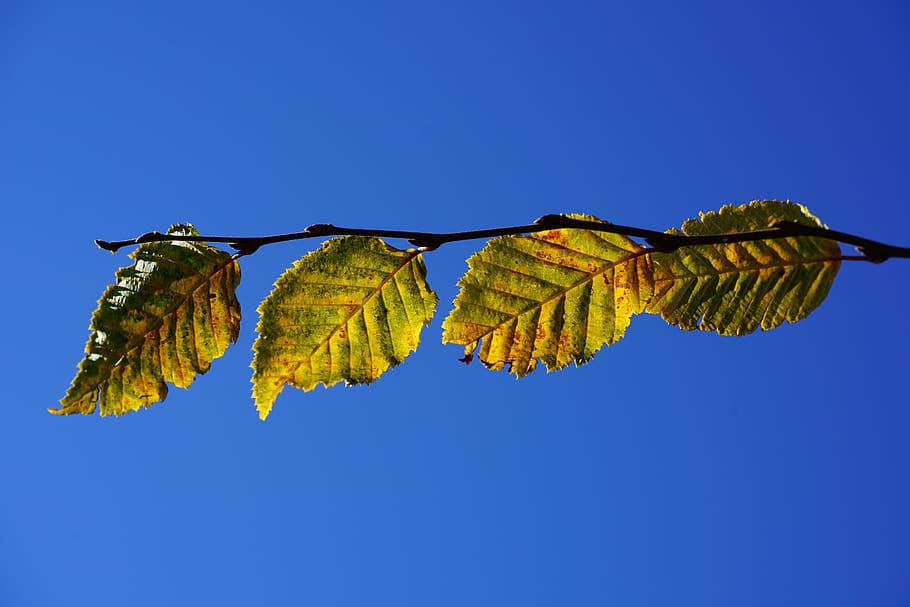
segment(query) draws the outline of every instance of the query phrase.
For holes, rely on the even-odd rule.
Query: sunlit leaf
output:
[[[658,313],[668,322],[687,330],[698,329],[717,332],[722,335],[744,335],[761,328],[768,331],[786,321],[795,322],[805,317],[821,303],[829,291],[840,264],[840,249],[837,243],[829,239],[801,236],[728,244],[687,246],[670,253],[656,253],[652,255],[655,292],[647,307],[647,312]],[[681,233],[692,236],[751,231],[766,229],[775,221],[794,221],[813,226],[822,225],[804,206],[788,202],[756,201],[748,205],[723,207],[717,212],[702,213],[699,220],[691,219],[683,224]]]
[[[651,293],[651,271],[646,249],[625,236],[583,229],[551,229],[526,236],[505,236],[494,239],[468,260],[469,269],[459,282],[460,289],[451,312],[444,322],[443,342],[465,345],[466,360],[476,351],[481,362],[494,370],[508,366],[510,371],[520,377],[532,371],[539,360],[550,370],[562,368],[571,362],[581,364],[587,361],[605,344],[612,344],[622,337],[632,315],[641,312]],[[583,219],[600,221],[590,217],[574,216]]]
[[[421,253],[413,249],[403,251],[392,248],[378,238],[346,237],[328,240],[322,248],[299,259],[277,281],[273,290],[259,307],[260,316],[253,363],[253,393],[261,419],[265,419],[285,383],[309,391],[320,383],[328,387],[345,380],[348,384],[369,383],[406,358],[417,347],[421,330],[432,318],[438,298],[425,281],[426,271]]]
[[[221,357],[239,333],[240,307],[235,294],[240,278],[239,266],[228,253],[200,242],[156,242],[141,245],[130,256],[136,260],[131,266],[122,268],[116,273],[116,283],[106,290],[92,316],[85,358],[81,362],[77,373],[59,408],[49,410],[56,414],[92,413],[98,404],[102,415],[119,415],[164,399],[167,393],[166,382],[185,388],[193,382],[197,374],[207,372],[213,359]],[[191,225],[177,225],[168,234],[199,235]]]

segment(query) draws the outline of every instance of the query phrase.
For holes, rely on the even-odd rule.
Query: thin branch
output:
[[[843,258],[879,263],[890,258],[910,258],[910,248],[891,245],[847,233],[790,221],[776,222],[766,230],[697,236],[660,232],[647,229],[573,218],[561,215],[544,215],[531,224],[457,232],[438,233],[416,231],[348,228],[325,224],[314,224],[299,232],[260,237],[236,237],[175,235],[150,232],[129,240],[113,241],[95,240],[96,245],[114,253],[122,247],[152,242],[170,241],[226,243],[237,251],[239,256],[251,254],[263,245],[312,238],[354,235],[405,239],[418,248],[432,250],[451,242],[539,232],[559,228],[576,228],[640,238],[660,252],[670,252],[685,246],[723,244],[801,236],[824,238],[855,246],[863,255]]]

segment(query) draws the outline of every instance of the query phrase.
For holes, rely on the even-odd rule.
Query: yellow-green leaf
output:
[[[757,329],[769,330],[786,321],[793,323],[805,317],[821,303],[829,291],[840,264],[840,247],[834,240],[802,236],[726,244],[687,246],[669,253],[656,253],[652,255],[655,291],[646,311],[660,314],[667,322],[688,330],[701,329],[725,335],[745,335]],[[722,207],[718,212],[701,213],[699,219],[689,219],[682,225],[682,233],[692,236],[723,234],[767,229],[775,221],[794,221],[813,226],[823,225],[804,206],[788,202],[769,201],[754,201],[747,205]]]
[[[240,307],[235,294],[240,278],[239,266],[228,253],[201,242],[157,242],[140,245],[130,256],[136,260],[132,266],[121,268],[116,274],[116,282],[106,290],[92,316],[86,354],[71,385],[57,409],[48,409],[55,414],[92,413],[98,404],[102,415],[119,415],[164,399],[167,393],[166,381],[178,387],[188,387],[199,373],[205,373],[214,359],[222,356],[229,345],[237,339],[240,320]],[[167,234],[199,236],[191,225],[179,225],[171,228]]]
[[[633,315],[641,312],[651,293],[651,271],[646,249],[622,235],[572,228],[549,230],[526,236],[506,236],[493,239],[468,260],[469,270],[459,282],[460,289],[452,311],[443,323],[443,342],[465,345],[466,358],[470,359],[479,346],[478,357],[488,367],[499,370],[508,365],[510,371],[520,377],[532,371],[539,359],[550,370],[562,368],[572,361],[579,365],[587,361],[605,344],[612,344],[621,338]],[[601,221],[591,217],[573,216],[582,219]]]
[[[432,318],[438,298],[426,282],[426,270],[421,253],[413,249],[403,251],[390,247],[377,237],[346,237],[328,240],[322,248],[299,259],[276,281],[274,289],[259,307],[258,336],[254,344],[253,393],[260,416],[264,420],[285,383],[307,391],[322,383],[326,388],[342,381],[352,384],[373,382],[389,368],[401,362],[417,347],[421,330]]]

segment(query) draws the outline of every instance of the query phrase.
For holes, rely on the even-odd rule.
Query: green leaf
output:
[[[397,250],[374,237],[346,237],[328,240],[321,248],[302,257],[276,281],[274,289],[259,306],[260,318],[257,328],[259,335],[254,343],[253,392],[260,418],[265,419],[278,395],[286,384],[308,391],[321,382],[326,388],[344,380],[347,384],[370,383],[406,358],[417,347],[421,330],[432,318],[438,298],[425,281],[426,270],[421,253],[415,249]]]
[[[164,399],[167,393],[166,381],[178,387],[188,387],[199,373],[205,373],[214,359],[223,355],[230,343],[236,341],[240,322],[240,307],[235,294],[240,278],[239,266],[228,253],[201,242],[156,242],[142,245],[129,256],[136,260],[132,266],[121,268],[116,274],[116,282],[106,290],[92,316],[86,354],[71,385],[58,408],[48,410],[57,414],[92,413],[98,403],[102,415],[119,415]],[[176,225],[167,234],[199,236],[191,225]]]
[[[532,371],[539,359],[550,370],[562,368],[571,362],[579,365],[587,361],[605,344],[612,344],[621,338],[633,314],[641,312],[651,293],[651,270],[646,248],[621,235],[573,228],[549,230],[525,236],[506,236],[490,240],[484,248],[468,260],[469,269],[459,282],[460,289],[452,311],[443,323],[443,343],[465,344],[466,360],[470,360],[477,349],[480,360],[488,367],[499,370],[507,366],[518,378]],[[582,219],[601,221],[593,217],[573,216]]]
[[[725,335],[744,335],[761,328],[768,331],[786,321],[792,323],[804,318],[821,303],[829,291],[840,264],[840,247],[835,241],[817,237],[789,237],[729,244],[688,246],[669,253],[656,253],[652,256],[655,288],[654,295],[647,307],[648,312],[660,314],[667,322],[688,330],[701,329]],[[823,225],[804,206],[788,202],[769,201],[754,201],[748,205],[723,207],[717,212],[702,213],[699,220],[689,219],[682,225],[682,233],[692,236],[732,233],[766,229],[776,221],[794,221],[813,226]]]

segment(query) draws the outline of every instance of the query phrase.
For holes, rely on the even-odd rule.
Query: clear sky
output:
[[[844,265],[826,302],[804,322],[740,339],[680,331],[651,316],[635,317],[625,338],[584,366],[520,379],[458,362],[460,347],[440,345],[440,327],[468,257],[482,242],[447,245],[427,256],[428,280],[440,295],[440,308],[415,355],[370,387],[283,391],[266,423],[259,422],[250,395],[250,364],[257,305],[283,270],[318,242],[274,244],[243,260],[241,339],[189,390],[172,389],[166,402],[120,418],[49,416],[75,373],[95,303],[127,257],[95,249],[93,238],[120,239],[190,220],[204,233],[264,235],[326,222],[349,226],[444,231],[525,223],[545,213],[584,212],[618,223],[665,230],[700,212],[764,197],[802,201],[830,227],[910,246],[910,13],[905,2],[324,2],[68,2],[7,0],[0,4],[0,195],[4,217],[5,413],[0,431],[0,606],[57,605],[490,605],[897,606],[910,604],[910,400],[906,394],[910,261]]]

